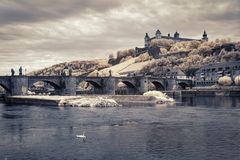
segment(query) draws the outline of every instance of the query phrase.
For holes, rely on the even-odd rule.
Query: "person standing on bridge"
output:
[[[15,72],[13,68],[11,70],[11,76],[14,76]]]
[[[112,72],[110,68],[109,73],[109,77],[111,77],[112,76]]]
[[[73,70],[71,64],[68,69],[69,70],[68,73],[69,71],[69,76],[73,76],[72,75]]]
[[[22,66],[20,66],[19,71],[19,76],[22,76]]]

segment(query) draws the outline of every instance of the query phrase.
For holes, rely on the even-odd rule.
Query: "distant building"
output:
[[[205,30],[204,31],[202,39],[204,41],[208,41],[208,37]]]
[[[152,68],[148,74],[152,76],[156,76],[166,78],[170,78],[183,79],[187,79],[187,77],[183,71],[178,68],[173,68],[164,66],[162,67],[161,68],[161,69],[157,71],[156,70],[155,68]]]
[[[208,37],[206,32],[205,29],[203,35],[202,39],[196,39],[186,38],[180,37],[180,33],[176,32],[178,31],[175,32],[173,37],[168,34],[167,36],[163,36],[159,29],[156,32],[154,37],[150,38],[147,32],[144,38],[144,46],[147,47],[151,47],[151,41],[155,39],[165,39],[172,40],[176,42],[185,41],[191,41],[195,40],[200,41],[208,41]]]
[[[135,48],[136,54],[137,55],[139,55],[148,51],[152,57],[153,56],[155,58],[159,58],[160,48],[165,48],[165,46],[152,46],[151,44],[152,40],[158,39],[162,39],[173,40],[174,42],[189,41],[195,41],[193,40],[200,41],[208,41],[208,37],[206,32],[205,29],[203,35],[202,39],[196,39],[186,38],[180,37],[180,33],[176,32],[178,31],[175,32],[173,37],[169,34],[166,36],[162,35],[161,31],[158,29],[156,32],[154,37],[150,37],[147,32],[144,38],[144,47],[141,48],[137,47]]]
[[[219,63],[204,65],[196,72],[196,75],[195,80],[196,86],[210,86],[216,84],[219,78],[223,76],[228,76],[232,78],[233,79],[238,75],[240,75],[240,61],[234,61],[236,62],[231,62]]]

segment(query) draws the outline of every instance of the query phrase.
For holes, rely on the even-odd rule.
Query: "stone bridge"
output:
[[[46,83],[54,87],[56,94],[63,95],[76,95],[77,87],[79,83],[83,82],[87,82],[91,84],[94,88],[94,93],[109,94],[115,94],[118,88],[118,84],[121,82],[126,85],[127,89],[129,90],[128,94],[141,94],[149,90],[149,84],[153,84],[156,90],[160,90],[162,91],[167,90],[184,89],[187,87],[192,87],[192,82],[191,80],[167,78],[151,77],[110,77],[97,77],[75,76],[0,76],[0,86],[3,87],[8,95],[27,95],[29,89],[35,83],[41,81]]]

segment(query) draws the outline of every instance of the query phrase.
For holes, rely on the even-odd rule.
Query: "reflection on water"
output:
[[[223,159],[240,160],[240,98],[221,97],[201,98],[184,97],[179,99],[177,105],[149,107],[130,107],[108,108],[60,108],[56,107],[28,106],[19,105],[11,106],[0,104],[0,159],[86,159],[101,159],[105,160],[120,159],[136,159],[144,160],[149,159],[188,160],[213,160]],[[84,142],[76,138],[76,134],[82,134],[84,131],[88,139]]]
[[[182,102],[181,105],[183,106],[188,105],[193,106],[197,106],[201,105],[211,107],[222,107],[229,108],[236,107],[240,107],[240,98],[236,97],[224,97],[218,96],[220,97],[211,97],[207,98],[205,97],[201,97],[195,98],[197,97],[182,97],[178,99],[178,100]]]

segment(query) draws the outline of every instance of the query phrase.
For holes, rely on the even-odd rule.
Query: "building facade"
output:
[[[231,77],[233,80],[236,76],[240,75],[240,61],[236,61],[232,62],[229,62],[219,63],[204,65],[196,72],[195,78],[195,82],[196,86],[210,86],[218,83],[218,80],[220,77],[227,76]]]

